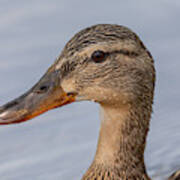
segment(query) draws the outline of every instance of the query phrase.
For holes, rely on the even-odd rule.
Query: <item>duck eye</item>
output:
[[[100,50],[98,50],[94,52],[93,53],[91,57],[91,58],[94,62],[99,63],[104,61],[106,57],[106,53]]]

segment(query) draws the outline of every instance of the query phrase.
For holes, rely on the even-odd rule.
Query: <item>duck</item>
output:
[[[21,96],[10,102],[0,107],[0,125],[4,125],[24,122],[37,116],[51,109],[57,108],[77,101],[92,101],[100,104],[100,111],[101,123],[96,153],[91,165],[83,176],[81,180],[150,180],[146,168],[144,160],[144,153],[146,142],[152,111],[156,75],[153,58],[150,52],[145,46],[137,34],[125,26],[113,24],[98,24],[84,29],[73,36],[65,46],[61,53],[54,63],[37,83],[29,90]],[[176,172],[168,180],[174,180],[180,178],[180,173]]]

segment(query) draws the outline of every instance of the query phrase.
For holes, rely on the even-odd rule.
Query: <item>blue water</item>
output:
[[[20,0],[0,0],[0,81],[1,85],[0,92],[0,104],[3,104],[21,94],[31,87],[54,61],[59,54],[66,42],[77,32],[81,29],[94,24],[101,23],[115,23],[125,25],[134,30],[141,38],[154,56],[157,73],[156,92],[154,110],[145,155],[146,164],[150,175],[154,179],[161,180],[175,170],[180,167],[180,133],[179,129],[180,125],[180,114],[179,110],[180,104],[180,62],[179,58],[180,38],[179,34],[180,30],[180,22],[178,18],[180,17],[180,1],[176,0],[169,1],[165,0],[152,0],[148,2],[140,0],[114,1],[93,0],[89,1],[77,0],[72,2],[64,0],[59,1],[37,0],[26,1]],[[69,180],[80,179],[92,161],[95,152],[99,127],[99,109],[97,104],[86,102],[81,102],[51,111],[33,120],[23,124],[11,126],[0,126],[0,179],[7,180],[60,180]]]

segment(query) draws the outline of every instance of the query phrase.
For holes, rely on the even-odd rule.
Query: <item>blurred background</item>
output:
[[[29,1],[19,0],[0,0],[0,7],[0,103],[1,105],[23,93],[36,83],[46,70],[60,53],[66,42],[77,32],[83,28],[99,23],[113,23],[127,26],[134,30],[141,38],[152,54],[155,60],[157,75],[154,110],[145,155],[145,159],[149,175],[155,179],[160,180],[167,176],[180,167],[180,114],[179,110],[180,102],[180,58],[180,38],[179,34],[180,30],[180,0],[153,0],[149,1],[137,0],[132,1],[128,0],[124,1],[116,0],[109,1],[101,0],[97,1],[93,0],[89,1],[79,0],[74,1],[60,0],[33,0]],[[0,127],[0,179],[7,180],[71,180],[80,179],[92,161],[95,153],[100,122],[99,121],[99,109],[97,104],[86,102],[81,102],[48,112],[31,121],[18,125]]]

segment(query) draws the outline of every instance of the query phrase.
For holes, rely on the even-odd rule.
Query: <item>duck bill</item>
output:
[[[53,109],[75,101],[75,94],[68,94],[62,89],[60,85],[61,81],[59,77],[60,77],[60,73],[57,71],[53,72],[47,72],[40,80],[36,85],[23,95],[16,99],[8,103],[1,107],[0,108],[0,125],[12,124],[17,123],[23,122],[31,119],[51,109]]]

